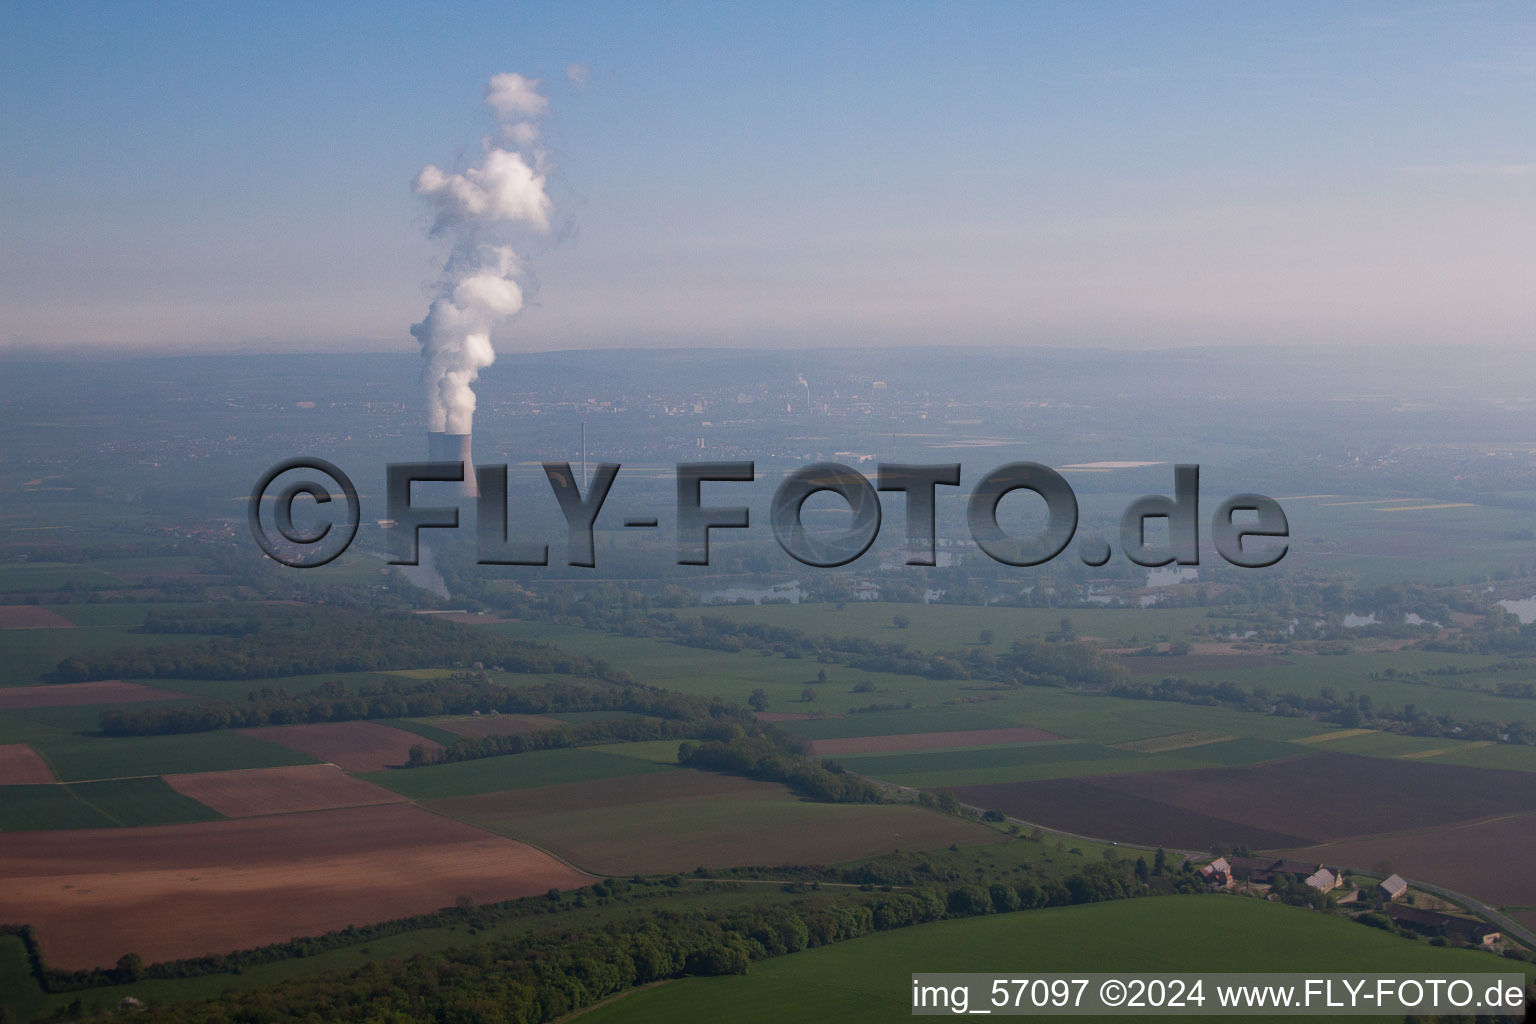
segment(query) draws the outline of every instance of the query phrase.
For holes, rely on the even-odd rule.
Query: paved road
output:
[[[1463,894],[1424,882],[1409,879],[1409,885],[1463,906],[1474,913],[1500,928],[1506,936],[1513,937],[1536,949],[1536,933],[1513,920],[1496,909]]]

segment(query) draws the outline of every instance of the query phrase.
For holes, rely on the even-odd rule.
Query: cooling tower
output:
[[[471,435],[429,431],[427,435],[428,445],[427,449],[428,461],[439,462],[462,462],[464,467],[464,481],[453,491],[457,496],[473,498],[478,496],[471,451]]]

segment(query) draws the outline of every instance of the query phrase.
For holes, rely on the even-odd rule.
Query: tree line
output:
[[[611,671],[603,662],[543,645],[510,639],[492,630],[445,621],[437,617],[397,613],[374,613],[339,607],[241,604],[152,613],[139,629],[142,634],[207,638],[179,643],[72,655],[59,662],[51,681],[64,683],[117,678],[259,679],[334,672],[386,671],[430,667],[470,667],[477,662],[517,672],[586,675],[618,681],[628,675]]]
[[[133,1016],[149,1024],[205,1024],[212,1021],[314,1020],[398,1024],[427,1020],[519,1024],[551,1021],[636,986],[679,977],[741,974],[758,961],[886,931],[940,920],[1148,895],[1152,892],[1124,862],[1091,864],[1060,882],[974,882],[890,892],[720,909],[658,909],[576,929],[553,929],[400,959],[371,962],[354,970],[293,979],[265,989],[227,992],[209,1000],[147,1007]],[[604,901],[633,883],[612,879],[573,894],[552,892],[546,900],[553,906]],[[481,928],[501,917],[500,910],[465,906],[428,917],[439,923],[456,917]],[[130,954],[119,967],[137,971],[137,977],[181,976],[138,964]],[[81,1002],[61,1007],[50,1020],[77,1020],[84,1012]],[[362,931],[350,929],[337,935],[339,945],[360,941]],[[118,971],[95,972],[101,985],[122,981]]]
[[[775,742],[773,736],[764,733],[752,734],[736,728],[729,736],[700,743],[684,742],[679,746],[678,763],[686,767],[727,773],[784,784],[801,795],[818,801],[840,803],[879,803],[884,799],[885,791],[861,777],[843,770],[833,762],[814,763]]]
[[[1368,694],[1340,693],[1330,687],[1322,687],[1317,694],[1307,695],[1292,691],[1275,694],[1263,686],[1250,690],[1230,681],[1206,683],[1183,678],[1166,677],[1157,681],[1127,681],[1108,688],[1108,695],[1129,699],[1166,701],[1211,706],[1290,717],[1307,717],[1353,729],[1362,727],[1417,736],[1477,740],[1523,745],[1536,745],[1536,728],[1522,721],[1499,722],[1462,720],[1447,714],[1431,714],[1408,702],[1401,709],[1375,702]]]
[[[148,735],[350,720],[490,713],[543,715],[614,710],[682,722],[720,718],[750,720],[745,712],[717,702],[636,684],[544,680],[513,685],[496,682],[483,671],[470,671],[426,681],[387,677],[349,691],[340,680],[329,680],[308,694],[267,687],[251,692],[244,703],[217,701],[192,704],[168,704],[116,709],[101,715],[100,728],[108,736]]]

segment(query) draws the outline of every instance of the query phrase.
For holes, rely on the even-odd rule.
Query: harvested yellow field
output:
[[[1160,753],[1197,747],[1237,739],[1236,735],[1209,731],[1190,731],[1113,744],[1120,749],[1146,753]]]
[[[1360,728],[1356,729],[1337,730],[1303,738],[1295,739],[1290,742],[1306,744],[1311,744],[1327,742],[1369,734],[1376,730]]]

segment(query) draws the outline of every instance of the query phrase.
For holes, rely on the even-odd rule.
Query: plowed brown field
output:
[[[1477,898],[1493,906],[1536,906],[1536,864],[1532,857],[1536,847],[1536,814],[1475,824],[1386,838],[1351,840],[1290,851],[1288,855],[1370,870],[1384,860],[1400,875],[1440,885]]]
[[[0,688],[0,711],[40,707],[60,707],[110,703],[123,703],[164,700],[187,700],[189,695],[115,680],[79,683]]]
[[[47,763],[27,744],[0,745],[0,785],[23,785],[52,783],[57,781]]]
[[[488,902],[579,886],[591,880],[536,849],[440,817],[406,803],[148,828],[10,833],[0,850],[0,921],[34,924],[47,964],[69,970],[111,965],[127,951],[152,961],[229,951],[450,906],[460,894]]]
[[[779,784],[681,769],[632,776],[438,800],[427,806],[497,833],[532,842],[579,866],[605,874],[662,873],[705,867],[837,863],[901,850],[919,850],[997,842],[998,833],[979,824],[911,805],[830,804],[800,800]]]
[[[0,629],[69,629],[76,628],[76,624],[53,611],[42,607],[26,605],[0,605]]]
[[[429,750],[441,749],[439,744],[412,733],[367,721],[352,721],[289,726],[272,726],[238,731],[256,738],[284,745],[337,765],[347,772],[371,772],[406,763],[411,747],[419,744]]]
[[[165,776],[165,781],[177,791],[229,817],[241,817],[401,802],[406,798],[376,785],[346,774],[335,765],[312,765],[173,775]]]
[[[1536,809],[1536,789],[1527,773],[1328,753],[1323,753],[1256,765],[960,787],[954,790],[962,801],[1084,835],[1191,849],[1208,849],[1213,841],[1246,845],[1256,849],[1292,847],[1355,836],[1370,836],[1454,824]]]

